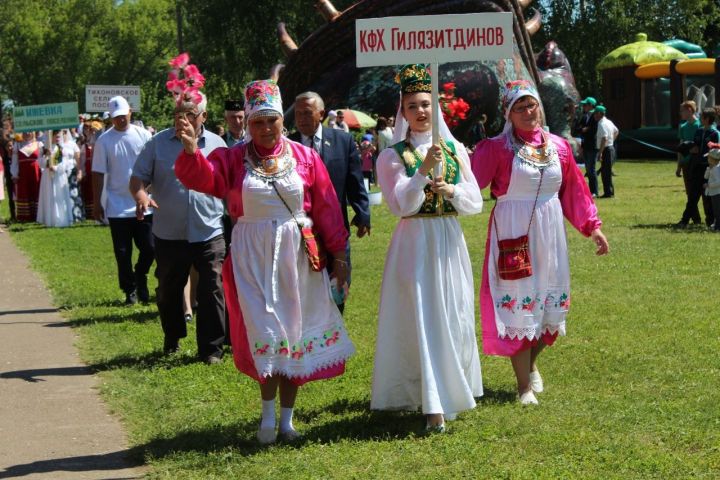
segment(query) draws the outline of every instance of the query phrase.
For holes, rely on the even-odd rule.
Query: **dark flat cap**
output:
[[[226,100],[225,103],[225,110],[228,111],[240,111],[244,109],[244,106],[243,101],[239,100]]]

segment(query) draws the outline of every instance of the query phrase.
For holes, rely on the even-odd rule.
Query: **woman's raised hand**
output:
[[[197,149],[196,134],[194,127],[186,118],[179,118],[176,123],[177,127],[176,133],[182,141],[185,152],[189,154],[193,155]]]
[[[428,150],[424,160],[418,170],[422,175],[427,175],[433,168],[437,164],[442,160],[442,153],[440,145],[432,145]]]

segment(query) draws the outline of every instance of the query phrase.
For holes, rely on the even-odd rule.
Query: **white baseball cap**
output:
[[[110,113],[110,117],[113,118],[123,115],[127,115],[130,110],[129,104],[125,98],[121,96],[115,96],[110,99],[108,103],[108,108]]]

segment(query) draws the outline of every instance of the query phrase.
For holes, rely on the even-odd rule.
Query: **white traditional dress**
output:
[[[71,225],[74,219],[73,212],[74,204],[70,194],[68,175],[75,166],[75,153],[79,151],[77,144],[70,142],[66,142],[59,145],[55,145],[50,156],[45,156],[40,159],[40,166],[42,170],[38,201],[37,222],[50,227],[66,227]],[[48,167],[48,162],[55,158],[55,172],[51,171]]]
[[[389,148],[380,153],[377,164],[378,180],[390,211],[401,218],[394,232],[387,255],[383,277],[372,393],[371,408],[384,410],[415,409],[422,407],[422,413],[452,414],[476,407],[475,398],[483,395],[480,361],[475,333],[474,292],[471,264],[462,230],[456,216],[479,213],[482,208],[482,195],[470,170],[467,153],[461,144],[455,142],[457,172],[450,172],[451,165],[446,152],[446,182],[456,174],[454,198],[442,202],[429,191],[429,178],[415,172],[431,145],[431,133],[411,133],[409,140],[415,150],[415,165],[408,170],[409,153],[398,154],[403,149]],[[435,210],[444,214],[421,213]]]
[[[230,258],[226,259],[223,274],[235,364],[240,371],[261,382],[268,376],[282,375],[299,385],[312,380],[331,378],[344,373],[345,363],[355,350],[346,330],[341,314],[331,296],[327,271],[316,272],[311,269],[301,241],[301,234],[296,221],[307,225],[314,224],[329,252],[345,250],[348,233],[345,229],[338,201],[327,171],[316,151],[285,139],[278,147],[287,146],[287,156],[281,163],[290,167],[270,176],[255,167],[248,152],[249,143],[214,150],[206,160],[199,148],[194,156],[181,152],[175,164],[175,171],[179,180],[189,188],[225,199],[231,216],[238,219],[233,229]]]
[[[490,185],[497,202],[490,219],[480,295],[483,345],[484,354],[512,356],[535,345],[541,338],[546,345],[552,345],[558,335],[565,335],[567,315],[571,301],[569,264],[565,226],[565,218],[586,237],[601,226],[588,187],[572,155],[570,145],[563,139],[538,129],[532,132],[515,132],[522,139],[509,144],[505,134],[479,142],[473,155],[472,167],[480,187]],[[532,276],[514,280],[501,279],[497,272],[498,246],[497,240],[513,239],[527,234],[529,225],[529,246]],[[535,161],[529,152],[545,141],[546,161]]]

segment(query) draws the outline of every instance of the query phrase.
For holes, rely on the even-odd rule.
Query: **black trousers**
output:
[[[709,197],[704,194],[703,184],[706,183],[704,176],[705,169],[707,165],[699,163],[695,164],[691,164],[690,168],[687,197],[687,202],[685,210],[682,217],[681,222],[687,224],[691,220],[696,223],[700,223],[701,219],[700,213],[698,207],[698,201],[702,199],[703,208],[705,216],[705,221],[708,226],[713,223],[714,217],[711,201]]]
[[[176,340],[187,336],[187,330],[183,308],[183,291],[192,265],[198,271],[196,337],[199,357],[205,358],[211,355],[221,356],[226,334],[224,293],[222,283],[222,264],[225,257],[225,242],[222,234],[204,242],[191,243],[181,240],[166,240],[155,237],[157,267],[155,274],[158,280],[157,303],[163,331],[166,338]]]
[[[615,160],[615,151],[614,146],[607,146],[603,151],[601,161],[602,162],[600,170],[603,187],[603,196],[614,196],[614,187],[612,179],[612,167]]]
[[[152,215],[148,215],[141,221],[134,218],[108,218],[109,222],[115,256],[118,270],[119,287],[127,294],[136,290],[138,277],[145,278],[149,271],[154,259],[154,250],[152,232]],[[133,241],[139,252],[138,259],[133,271],[132,260]]]
[[[596,167],[596,163],[598,155],[598,149],[587,149],[583,148],[583,156],[585,167],[586,175],[588,179],[589,189],[591,194],[598,195],[598,187]]]

